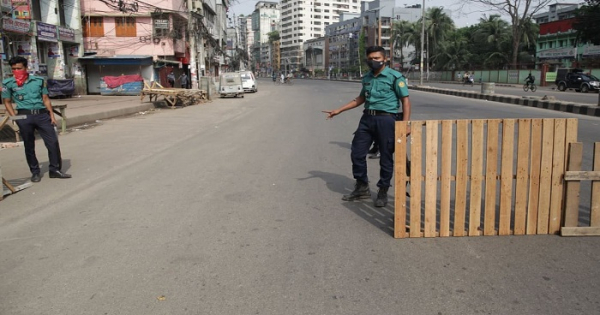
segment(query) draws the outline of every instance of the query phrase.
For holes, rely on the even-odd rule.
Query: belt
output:
[[[394,116],[397,114],[378,110],[371,110],[365,109],[364,112],[364,114],[371,116]]]
[[[33,109],[35,110],[19,109],[18,108],[17,113],[21,115],[25,114],[32,115],[43,114],[48,113],[48,111],[45,107],[44,109]]]

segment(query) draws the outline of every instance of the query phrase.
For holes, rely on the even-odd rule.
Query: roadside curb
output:
[[[504,103],[552,110],[584,115],[591,116],[600,117],[600,107],[598,106],[577,103],[546,100],[535,99],[503,95],[491,94],[482,94],[478,92],[454,90],[412,85],[408,88],[416,90],[456,96]]]
[[[67,118],[67,127],[72,127],[79,126],[99,120],[104,120],[134,114],[136,113],[150,110],[155,109],[155,105],[152,103],[142,103],[142,104],[104,111],[102,111],[80,115],[69,116],[68,109],[66,114]],[[57,120],[57,125],[60,126],[60,122],[63,120],[58,116],[56,116]]]

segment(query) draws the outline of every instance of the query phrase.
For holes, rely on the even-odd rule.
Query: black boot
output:
[[[387,194],[388,190],[388,187],[380,187],[378,192],[377,197],[375,201],[375,206],[378,207],[384,207],[386,206],[388,202],[388,198]]]
[[[359,180],[357,180],[355,185],[355,189],[348,195],[344,195],[341,200],[348,201],[352,201],[360,199],[366,199],[371,197],[371,195],[368,183],[363,182]]]

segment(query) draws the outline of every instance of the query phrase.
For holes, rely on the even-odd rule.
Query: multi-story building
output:
[[[272,42],[269,42],[269,33],[279,30],[277,29],[280,17],[280,10],[279,3],[276,2],[260,1],[255,4],[255,9],[252,14],[252,22],[253,40],[252,53],[255,64],[253,65],[253,69],[260,75],[266,75],[272,71],[271,52],[272,47]]]
[[[327,73],[327,64],[329,64],[329,38],[327,36],[308,40],[303,43],[303,50],[305,53],[305,59],[303,63],[312,76],[316,76],[319,72],[323,73]]]
[[[243,15],[238,16],[237,24],[239,40],[239,47],[237,47],[245,53],[245,57],[249,56],[248,33],[247,34],[248,28],[248,17]],[[240,65],[240,69],[243,70],[247,69],[249,67],[248,60],[244,60]]]
[[[191,87],[196,87],[200,75],[218,75],[224,60],[226,44],[226,11],[229,5],[229,0],[174,0],[167,2],[159,0],[148,0],[142,5],[133,0],[109,1],[81,0],[81,13],[83,20],[84,47],[86,56],[80,59],[84,66],[89,93],[100,93],[101,76],[118,76],[124,74],[139,74],[146,80],[151,80],[166,84],[166,76],[171,70],[178,76],[185,72],[192,80]]]
[[[3,79],[11,75],[11,69],[7,62],[11,57],[18,56],[25,57],[28,61],[28,69],[30,73],[52,79],[73,80],[77,93],[85,93],[85,82],[79,59],[83,54],[79,0],[47,0],[43,1],[1,1],[2,16],[1,27],[2,37],[0,51],[3,55],[1,70]]]
[[[536,53],[538,63],[549,65],[551,72],[560,67],[578,67],[591,59],[596,59],[600,57],[600,46],[595,46],[590,44],[577,42],[577,34],[573,27],[575,20],[575,11],[581,6],[577,4],[568,4],[556,3],[549,6],[548,12],[539,13],[533,17],[540,26],[540,32],[538,38]]]
[[[352,13],[344,13],[340,15],[340,22],[334,23],[325,27],[325,33],[328,40],[328,57],[327,68],[331,75],[335,77],[342,73],[360,73],[359,39],[362,24],[360,14]],[[305,49],[305,56],[308,52]],[[309,59],[307,55],[307,61]]]
[[[291,70],[300,70],[304,59],[303,43],[309,39],[323,37],[325,34],[325,27],[329,25],[340,21],[340,14],[345,12],[350,13],[359,13],[361,8],[360,0],[317,0],[309,1],[281,0],[281,49],[282,59],[289,63]]]

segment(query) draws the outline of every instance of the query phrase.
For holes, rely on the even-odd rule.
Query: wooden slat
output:
[[[566,121],[565,119],[555,119],[554,135],[553,156],[552,169],[550,206],[549,219],[549,234],[559,234],[562,223],[562,217],[563,197],[564,191],[563,180],[565,169],[565,158],[566,154],[565,149]]]
[[[548,234],[550,211],[550,192],[552,188],[552,165],[554,138],[554,119],[543,119],[542,128],[542,154],[540,176],[540,187],[538,213],[537,234]]]
[[[438,129],[439,121],[430,120],[426,122],[426,156],[425,160],[426,166],[425,197],[425,214],[424,237],[435,237],[437,220],[436,216],[437,208],[437,187],[438,165]]]
[[[440,183],[441,187],[440,206],[440,226],[439,233],[441,237],[450,236],[450,211],[451,189],[452,148],[453,132],[453,121],[444,120],[442,123],[441,134],[442,132],[441,155],[441,174]]]
[[[571,181],[566,183],[565,217],[564,226],[569,227],[577,227],[578,223],[580,198],[580,181]],[[567,170],[573,171],[580,170],[582,165],[583,145],[582,143],[571,143],[568,156],[569,156]]]
[[[472,134],[471,165],[470,194],[469,217],[469,236],[475,236],[480,235],[481,219],[481,212],[483,172],[483,153],[484,147],[483,143],[484,127],[484,120],[473,120],[471,136]]]
[[[600,236],[600,227],[563,227],[561,230],[561,235],[564,236]]]
[[[406,168],[407,135],[408,122],[401,121],[396,123],[395,138],[396,138],[395,145],[395,203],[394,226],[394,238],[406,238],[406,181],[407,183]]]
[[[518,119],[518,133],[517,156],[516,185],[515,189],[514,222],[514,235],[524,235],[526,226],[527,201],[529,161],[530,151],[531,119]]]
[[[422,194],[421,190],[422,162],[422,128],[423,127],[411,124],[411,163],[410,206],[410,237],[421,237],[421,198]]]
[[[515,120],[511,119],[505,119],[503,122],[502,134],[501,171],[500,196],[499,228],[499,235],[510,235],[511,231],[510,227],[511,223],[512,201],[513,166],[514,150],[514,132]]]
[[[496,207],[497,182],[496,178],[497,174],[498,156],[498,136],[500,119],[488,120],[487,136],[486,171],[485,207],[484,228],[484,235],[494,235],[495,231]]]
[[[600,227],[600,182],[594,180],[591,187],[591,196],[590,219],[590,226],[595,227]],[[600,142],[596,142],[594,146],[593,169],[595,171],[600,171]]]
[[[466,199],[467,187],[467,182],[468,144],[468,128],[469,120],[460,120],[457,121],[456,170],[455,206],[454,219],[453,236],[464,236]]]
[[[526,233],[529,235],[537,233],[537,223],[539,203],[539,190],[541,166],[542,138],[542,119],[532,119],[531,126],[531,146],[530,153],[531,151],[530,170],[530,177],[528,193],[528,201],[527,220]]]
[[[587,180],[596,181],[600,180],[600,171],[571,171],[571,170],[565,172],[564,180],[567,181],[578,181]]]

